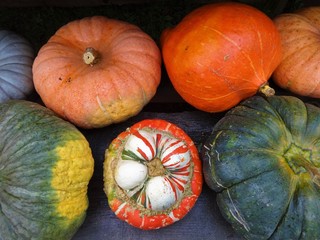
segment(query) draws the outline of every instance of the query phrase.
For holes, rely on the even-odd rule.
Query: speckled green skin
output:
[[[256,96],[247,100],[227,113],[215,126],[212,134],[204,145],[201,153],[204,164],[203,168],[206,182],[213,190],[218,192],[217,201],[222,214],[238,233],[248,239],[320,239],[320,192],[319,185],[320,173],[320,109],[312,105],[306,104],[297,98],[286,96],[275,96],[267,98]]]
[[[72,125],[55,116],[51,111],[37,104],[25,101],[10,101],[0,105],[0,240],[43,239],[53,239],[57,240],[70,239],[82,223],[85,217],[85,212],[79,216],[73,219],[67,219],[57,213],[56,207],[59,200],[51,186],[52,169],[58,159],[54,151],[57,146],[63,145],[66,140],[83,138],[80,132]]]

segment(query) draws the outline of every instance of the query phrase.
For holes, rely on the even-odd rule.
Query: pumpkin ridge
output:
[[[292,98],[284,96],[282,101],[280,107],[284,105],[283,103],[290,107],[294,110],[296,109],[300,116],[304,115],[304,119],[307,119],[306,121],[303,121],[304,125],[300,124],[298,128],[304,130],[302,131],[306,131],[307,127],[307,123],[309,115],[308,110],[308,105],[307,105],[303,102],[297,98],[293,98],[293,100],[291,100]],[[291,142],[296,144],[297,141],[298,145],[302,144],[301,143],[295,139],[295,137],[296,131],[292,131],[295,129],[291,129],[291,125],[287,123],[291,120],[286,119],[287,115],[286,112],[282,113],[278,110],[279,106],[272,105],[272,107],[276,109],[276,111],[279,115],[280,116],[283,123],[289,133],[291,133],[292,138]],[[293,123],[295,123],[296,119],[295,118]],[[303,122],[300,119],[299,123]],[[299,108],[297,107],[299,104]]]
[[[5,74],[6,73],[9,74],[9,73],[12,73],[12,72],[23,76],[30,76],[25,74],[24,74],[18,71],[12,70],[11,69],[10,70],[9,69],[2,69],[0,68],[0,71],[2,76],[1,77],[2,79],[5,79],[7,77],[7,75],[5,75],[3,76],[3,74]],[[9,83],[12,83],[12,81],[9,80],[9,81],[5,81]],[[3,77],[6,76],[6,77]],[[19,80],[19,78],[18,79]],[[17,70],[17,69],[16,70]]]
[[[243,118],[245,119],[246,117],[239,113],[235,113],[231,112],[231,114],[227,114],[227,118],[228,117],[232,118],[235,117],[239,118],[237,117]],[[277,119],[276,120],[278,121],[276,122],[280,122],[283,123],[283,119],[281,118],[280,114],[277,114],[273,112],[273,116],[272,117],[276,119],[274,119],[273,120]],[[259,125],[263,124],[261,125],[266,125],[264,121],[263,120],[261,121],[260,122],[259,117],[257,118],[250,119],[250,120],[255,122],[259,124]],[[248,106],[248,109],[255,111],[257,111],[257,109],[253,108],[249,108]],[[269,113],[261,112],[267,114]],[[226,129],[224,130],[228,130],[230,129]],[[288,129],[283,129],[286,130]],[[267,125],[266,127],[268,127]],[[254,130],[253,131],[254,133]]]
[[[47,225],[52,225],[53,228],[52,220],[53,221],[54,220],[58,222],[66,227],[66,221],[65,219],[61,219],[61,217],[52,217],[48,220],[41,219],[41,221],[39,224],[39,218],[30,218],[30,216],[19,209],[15,207],[13,210],[19,214],[14,214],[17,216],[18,215],[20,219],[22,217],[21,221],[17,224],[16,222],[12,222],[10,217],[9,217],[2,211],[6,217],[5,219],[9,221],[8,225],[17,226],[15,227],[11,227],[10,230],[13,231],[16,236],[19,236],[16,238],[22,237],[27,238],[31,238],[31,236],[27,233],[31,230],[26,226],[24,224],[25,221],[30,221],[34,224],[35,224],[36,231],[38,235],[37,237],[39,238],[43,238],[48,232],[53,233],[49,230],[50,226]],[[52,206],[46,205],[47,208],[46,211],[54,210]],[[12,203],[8,202],[6,205],[10,208],[12,208]],[[23,232],[21,232],[21,227],[23,230]],[[58,232],[59,236],[62,234]],[[33,235],[32,231],[30,234]],[[57,235],[56,232],[55,235]]]
[[[33,72],[36,71],[38,71],[43,68],[43,66],[47,65],[47,62],[49,62],[53,60],[59,59],[61,58],[65,60],[65,59],[69,59],[69,57],[62,57],[58,56],[50,57],[45,57],[47,58],[42,57],[43,56],[47,54],[49,55],[52,51],[50,50],[43,50],[42,53],[46,53],[42,55],[41,55],[41,60],[39,57],[37,60],[37,65],[34,64],[33,67]],[[58,68],[56,65],[55,67],[58,73],[62,68],[62,70],[66,68],[63,65]],[[47,79],[40,79],[41,83],[43,83],[47,81]]]
[[[82,52],[86,49],[81,49],[83,48],[79,47],[84,45],[84,43],[78,44],[75,43],[70,39],[61,34],[59,34],[54,36],[49,39],[50,43],[50,48],[41,48],[40,51],[44,51],[44,50],[49,51],[53,51],[54,52],[58,50],[54,50],[56,49],[60,50],[61,48],[65,50],[70,54],[70,53],[74,52],[74,49],[79,50],[77,51]],[[73,49],[72,51],[70,50],[69,52],[68,49]],[[53,49],[51,49],[52,47]],[[46,55],[45,53],[44,55]],[[71,47],[68,47],[69,46]]]
[[[313,27],[311,28],[315,31],[311,31],[314,33],[318,35],[320,34],[320,31],[316,25],[311,19],[304,15],[292,14],[293,13],[289,14],[289,12],[287,15],[295,17],[298,19],[302,20],[302,21],[311,24],[309,25]]]
[[[11,60],[11,62],[3,64],[0,66],[0,71],[2,71],[2,67],[4,66],[4,67],[12,65],[17,64],[24,66],[26,66],[27,68],[28,64],[21,62],[22,63],[18,62],[12,62]],[[2,60],[3,62],[3,59],[0,59],[0,65]],[[26,75],[26,73],[22,73],[20,74]],[[29,58],[29,56],[26,56],[26,58]],[[19,55],[15,56],[15,57],[19,57],[17,56]],[[15,71],[13,70],[12,70],[10,71]],[[31,57],[30,58],[31,60]]]
[[[291,194],[289,200],[288,198],[288,203],[286,206],[286,210],[285,210],[283,215],[279,220],[278,225],[277,223],[276,227],[273,232],[270,236],[270,239],[277,239],[276,237],[272,237],[274,236],[278,233],[277,232],[281,226],[281,225],[286,223],[283,221],[285,221],[287,217],[290,212],[289,212],[291,204],[293,201],[297,201],[297,195],[299,194],[300,188],[298,184],[296,183],[294,189]],[[300,231],[298,238],[296,239],[303,239],[301,235],[304,232],[300,230],[299,233]],[[296,182],[298,181],[294,181]]]
[[[309,47],[313,45],[311,44],[317,43],[320,41],[315,41],[314,43],[312,42],[298,49],[300,51],[295,51],[288,55],[286,55],[286,57],[282,59],[282,62],[288,59],[294,58],[292,57],[296,55],[301,55],[301,52],[298,52],[304,50],[304,49]],[[295,42],[295,38],[294,40],[291,41],[294,42]],[[317,51],[314,52],[314,53],[315,54]]]
[[[221,162],[222,161],[221,156],[225,157],[230,153],[245,154],[248,152],[257,154],[261,153],[266,155],[265,153],[273,155],[273,156],[278,159],[274,161],[270,161],[270,166],[264,166],[263,170],[261,171],[255,171],[249,178],[246,174],[246,177],[242,177],[242,179],[239,179],[233,178],[232,183],[230,183],[230,177],[229,179],[224,177],[224,175],[212,174],[208,177],[215,181],[218,186],[218,188],[212,187],[218,192],[222,192],[226,189],[230,187],[235,186],[239,184],[245,183],[247,180],[256,178],[263,174],[268,173],[274,171],[273,167],[277,165],[285,164],[289,166],[285,160],[283,158],[282,154],[279,154],[272,150],[272,151],[268,149],[264,148],[259,149],[255,148],[246,148],[248,149],[237,150],[239,149],[234,149],[226,151],[219,151],[215,150],[214,156],[212,153],[207,153],[206,157],[207,157],[209,162],[208,164],[211,169],[212,161],[217,161]],[[215,146],[206,147],[208,150]],[[217,171],[216,169],[213,171]],[[240,166],[239,169],[241,168]],[[256,166],[255,169],[257,168]]]
[[[3,222],[5,222],[4,226],[9,226],[6,228],[9,228],[8,230],[10,231],[8,232],[15,234],[13,237],[16,239],[18,238],[17,233],[16,235],[15,229],[14,229],[10,226],[13,226],[13,224],[9,218],[7,218],[3,210],[1,204],[0,207],[0,215],[1,217],[0,222],[1,220],[0,224],[1,226]]]
[[[250,128],[250,131],[244,131],[238,130],[239,132],[244,133],[247,135],[254,136],[256,136],[256,134],[255,130],[251,130]],[[233,130],[226,127],[227,128],[221,128],[220,126],[219,131],[220,133],[220,131],[227,132],[233,132]],[[244,128],[243,130],[245,130]]]
[[[101,109],[106,117],[109,117],[107,118],[112,120],[110,121],[115,121],[115,119],[113,114],[111,111],[113,110],[109,107],[105,107],[104,103],[101,100],[98,93],[100,92],[99,87],[97,88],[96,86],[99,84],[95,84],[96,97],[96,99],[100,109]],[[120,103],[122,107],[120,108],[122,109],[124,108],[123,105],[122,101],[120,101],[122,98],[122,94],[119,93],[121,93],[118,86],[116,85],[114,81],[113,82],[112,80],[108,83],[112,85],[112,90],[116,92],[117,98],[118,99],[111,99],[113,100],[108,103],[113,105],[117,105]],[[108,68],[104,69],[101,71],[108,72]],[[121,76],[120,79],[124,79],[123,78],[119,73],[119,76]],[[95,79],[95,83],[99,80]],[[116,65],[113,65],[113,67],[116,67]]]
[[[20,41],[21,42],[12,42],[8,43],[8,45],[3,46],[3,49],[0,49],[0,51],[4,51],[2,50],[6,49],[12,53],[16,53],[18,54],[22,52],[22,54],[27,54],[33,57],[34,55],[34,53],[30,46],[29,47],[28,43]]]
[[[230,213],[238,223],[240,223],[245,229],[245,230],[249,232],[250,230],[250,226],[249,228],[248,224],[243,217],[234,203],[234,202],[231,196],[228,188],[227,187],[226,191],[229,199],[233,208],[234,212],[230,209],[229,211]]]
[[[136,78],[132,76],[130,76],[130,80],[131,78],[139,87],[143,97],[143,101],[142,104],[144,104],[148,102],[149,95],[148,98],[145,92],[145,89],[143,85],[139,80],[139,78]],[[128,63],[124,61],[118,59],[115,61],[119,62],[124,63],[128,65],[132,65],[133,67],[138,68],[142,72],[146,73],[144,69],[143,69],[139,66],[132,63]],[[126,68],[120,68],[120,66],[116,65],[113,66],[117,68],[122,72],[130,73],[129,72]],[[155,77],[151,75],[151,77]]]
[[[7,216],[7,215],[2,209],[3,206],[1,204],[1,211],[3,214],[4,217],[5,215],[5,220],[8,224],[9,225],[14,226],[16,223],[13,222],[10,217]],[[12,230],[17,238],[19,238],[17,237],[22,235],[16,231],[18,231],[19,230],[13,227],[10,227],[10,232],[12,232]],[[10,204],[5,204],[9,207],[10,207]],[[28,229],[24,228],[25,231]],[[22,227],[24,226],[19,226]],[[0,200],[2,200],[1,198]]]
[[[5,35],[3,39],[0,40],[2,41],[5,38],[9,38],[5,43],[6,44],[5,46],[2,42],[0,48],[0,51],[2,51],[7,48],[13,46],[13,50],[12,48],[11,51],[19,51],[14,47],[17,43],[17,45],[19,44],[27,46],[26,45],[26,44],[21,41],[17,39],[11,40],[10,41],[10,37],[13,37],[9,35],[6,36]]]
[[[37,219],[38,218],[33,218],[31,217],[20,208],[18,208],[14,203],[13,205],[11,201],[7,201],[6,198],[1,198],[1,204],[4,204],[4,201],[7,208],[12,209],[20,215],[32,221],[36,221]],[[2,188],[2,191],[13,198],[17,200],[19,200],[19,198],[11,193],[7,191],[8,190]],[[5,219],[8,219],[10,222],[10,217],[9,217],[2,211],[7,218]],[[35,203],[34,201],[33,203]],[[50,222],[49,220],[48,222]],[[27,230],[26,228],[25,230]]]
[[[7,206],[6,209],[10,209],[15,211],[19,215],[33,222],[37,222],[38,218],[34,217],[30,217],[30,215],[29,214],[24,212],[21,208],[18,208],[14,203],[13,205],[11,201],[7,201],[6,198],[1,198],[1,203],[6,205]],[[10,221],[13,227],[16,224],[12,222],[10,217],[2,210],[1,210],[4,215],[8,221]],[[18,200],[18,197],[17,197],[13,195],[5,189],[2,189],[5,193],[13,198]],[[16,232],[17,228],[12,228],[13,232],[14,230],[17,235],[20,235],[20,233]],[[29,230],[26,228],[20,223],[19,226],[20,227],[24,228],[24,230]],[[45,222],[50,224],[51,222],[50,220],[44,221],[42,219],[42,222]],[[37,202],[32,202],[35,203]],[[50,211],[50,206],[49,209]]]
[[[296,42],[300,42],[301,40],[305,39],[308,34],[305,34],[305,32],[312,33],[312,31],[305,30],[304,29],[304,34],[299,33],[301,34],[298,37],[290,39],[287,39],[283,40],[283,45],[292,44]],[[298,27],[297,29],[287,30],[281,30],[282,33],[287,34],[285,33],[289,33],[293,30],[297,30],[296,31],[300,30]],[[319,41],[318,39],[315,39],[314,42],[311,42],[310,45],[316,43],[320,42]],[[317,36],[316,33],[315,36]]]
[[[250,121],[254,121],[257,124],[261,125],[265,127],[265,129],[269,129],[272,130],[272,128],[270,128],[268,124],[265,123],[265,121],[263,121],[263,114],[268,114],[268,112],[261,112],[263,113],[256,118],[251,118]],[[244,122],[247,117],[242,114],[236,112],[232,112],[232,109],[231,112],[227,114],[225,119],[229,118],[231,119],[235,117],[236,118],[243,118],[243,120]],[[280,124],[284,122],[279,113],[272,112],[272,119],[269,120],[271,121],[275,121]],[[246,106],[246,107],[255,112],[260,111],[254,108],[250,108]],[[286,128],[282,128],[283,132],[288,132],[288,129]],[[221,129],[224,130],[230,130],[230,128],[225,128],[227,129]],[[253,130],[252,129],[252,133],[256,133],[255,130]],[[260,122],[260,118],[261,116],[262,120]],[[250,130],[251,132],[251,129],[249,129]]]
[[[13,88],[14,88],[16,92],[22,93],[24,95],[26,94],[27,90],[26,91],[22,91],[22,89],[21,89],[15,85],[11,82],[10,82],[5,79],[1,77],[0,76],[0,80],[4,82],[8,85],[9,85]],[[5,90],[1,85],[0,88],[6,96],[10,96],[8,92],[7,94],[7,90],[6,92]]]
[[[131,62],[126,62],[125,60],[119,59],[115,59],[116,62],[124,63],[128,65],[130,65],[138,69],[142,72],[147,73],[153,78],[151,79],[157,79],[157,76],[156,75],[152,75],[152,72],[146,71],[146,69],[142,68],[139,64],[135,64]],[[156,57],[155,59],[154,55],[150,55],[146,54],[144,55],[151,56],[156,62]],[[126,71],[128,70],[124,69],[122,70]]]
[[[14,74],[19,75],[19,79],[18,77],[17,80],[20,84],[21,83],[25,80],[22,79],[30,77],[33,74],[19,71],[19,69],[11,70],[5,69],[1,69],[1,66],[0,68],[0,75],[6,73],[16,73]],[[9,84],[11,85],[22,92],[27,92],[30,90],[26,88],[20,89],[19,88],[19,86],[13,84],[11,79],[8,81],[5,76],[5,78],[4,79],[2,75],[0,78],[7,83],[11,83]]]
[[[79,47],[87,44],[84,42],[82,42],[83,37],[81,36],[80,31],[76,32],[77,31],[73,31],[73,28],[69,26],[71,25],[69,24],[66,25],[67,28],[63,31],[61,31],[61,29],[58,30],[55,35],[52,36],[49,40],[50,44],[52,44],[63,47],[63,48],[69,46],[72,48],[70,49],[76,49],[80,51],[81,52],[82,52],[86,49],[81,49],[83,48]],[[71,36],[68,34],[72,33],[74,35],[72,36]],[[67,32],[68,35],[67,36],[66,33]]]
[[[2,116],[7,116],[8,114],[11,115],[9,118],[5,118],[5,123],[3,119],[3,117],[0,122],[0,126],[2,125],[7,127],[12,127],[16,128],[17,127],[14,123],[14,125],[10,124],[11,121],[16,121],[15,119],[15,115],[13,115],[15,108],[14,110],[8,109],[10,108],[5,109],[6,108],[4,107],[0,109],[1,112],[0,112]],[[36,107],[35,108],[29,109],[28,110],[23,112],[24,113],[19,113],[19,116],[24,119],[26,117],[30,114],[37,113],[38,111]],[[18,102],[13,100],[12,102]],[[4,109],[6,110],[4,111],[2,110]],[[51,114],[49,113],[49,115],[53,115]],[[41,114],[40,116],[42,116]]]
[[[151,39],[146,35],[140,32],[136,29],[131,29],[133,30],[127,30],[122,33],[118,34],[120,35],[121,34],[126,35],[126,36],[122,38],[116,42],[111,46],[116,47],[118,47],[123,44],[127,41],[136,40],[136,41],[145,40],[150,41],[148,42],[153,43],[153,40]],[[140,49],[135,49],[135,51],[139,52]],[[127,34],[131,33],[128,36]],[[125,51],[127,51],[126,48]],[[123,34],[124,33],[126,34]]]
[[[287,215],[289,212],[290,205],[292,201],[295,201],[296,195],[298,191],[299,193],[299,185],[296,177],[291,178],[293,179],[294,185],[290,193],[290,198],[289,196],[288,201],[286,205],[286,209],[276,225],[274,230],[270,236],[270,238],[275,234],[280,224],[286,219]],[[303,239],[301,238],[300,238],[298,239]],[[301,233],[302,235],[302,230]]]
[[[302,68],[307,65],[308,65],[310,60],[314,58],[319,58],[318,55],[320,49],[318,48],[312,53],[310,53],[306,61],[303,62],[301,66]],[[317,82],[312,85],[314,86],[310,85],[314,88],[312,88],[307,92],[304,93],[305,96],[309,96],[312,97],[314,92],[317,88],[319,86],[320,80],[319,78],[316,78]],[[298,82],[301,77],[299,77],[305,73],[301,71],[300,71],[295,77],[295,78],[291,80],[294,80],[289,82],[292,83],[296,79]],[[296,54],[301,54],[301,52],[296,52]],[[302,49],[299,50],[302,51]]]
[[[10,92],[6,91],[5,88],[7,87],[11,87],[9,88],[14,89],[16,97],[19,94],[20,97],[24,96],[24,97],[28,95],[31,89],[32,90],[33,89],[33,85],[28,85],[26,82],[25,85],[23,82],[28,76],[22,76],[21,78],[17,79],[19,81],[12,81],[12,80],[16,80],[16,78],[12,79],[10,79],[10,76],[7,76],[11,74],[12,73],[8,70],[0,70],[0,75],[2,74],[4,75],[0,76],[0,81],[2,81],[2,86],[0,86],[0,89],[2,89],[4,94],[6,94],[6,96],[10,96]],[[19,87],[19,84],[24,84],[25,86],[24,87],[24,88]],[[18,75],[20,75],[20,73],[15,73]]]
[[[264,101],[267,105],[268,103],[268,108],[266,108],[262,109],[263,110],[262,113],[269,114],[270,114],[276,119],[282,123],[284,122],[284,120],[279,112],[272,108],[274,106],[268,100],[268,98],[263,98]],[[254,111],[261,112],[261,110],[261,108],[257,108],[254,106],[250,106],[251,102],[248,101],[247,103],[246,100],[243,104],[244,107],[251,109]],[[285,129],[287,133],[288,131],[288,130],[285,125]],[[234,114],[231,109],[231,115],[235,115]],[[250,104],[247,104],[248,103]]]
[[[1,56],[0,60],[0,64],[3,60],[5,63],[2,63],[0,67],[5,66],[8,64],[18,63],[22,65],[29,66],[28,64],[23,61],[21,61],[21,58],[30,59],[28,60],[33,61],[33,56],[29,55],[22,55],[23,54],[20,51],[16,53],[18,54],[12,54],[5,56]],[[16,62],[12,61],[8,63],[6,63],[9,59],[10,61],[12,57],[14,61],[15,60],[15,61]],[[18,58],[20,59],[17,59]]]
[[[37,57],[38,58],[34,59],[41,58],[36,61],[40,61],[40,63],[44,62],[53,58],[58,58],[67,59],[75,57],[78,57],[86,50],[79,47],[73,47],[71,43],[72,48],[68,47],[68,46],[65,42],[49,41],[45,46],[40,49]],[[67,53],[67,57],[66,55],[65,53]],[[40,57],[39,56],[40,53]]]
[[[106,117],[108,122],[110,121],[110,122],[114,120],[112,116],[102,102],[98,94],[97,93],[96,98],[97,102],[101,111],[103,112],[105,117]]]

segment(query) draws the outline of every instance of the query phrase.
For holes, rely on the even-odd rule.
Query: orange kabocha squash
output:
[[[275,24],[280,33],[283,49],[283,58],[280,64],[274,72],[273,79],[275,83],[281,87],[299,95],[320,98],[320,70],[319,66],[320,58],[320,53],[319,49],[320,45],[320,6],[315,6],[302,9],[292,13],[281,14],[274,19]]]
[[[35,88],[46,106],[62,117],[83,128],[96,128],[123,121],[139,113],[154,95],[159,84],[161,76],[161,56],[160,51],[153,39],[136,26],[128,23],[100,16],[94,16],[71,22],[59,29],[40,50],[34,62],[33,69]]]
[[[226,110],[234,106],[244,99],[255,94],[261,89],[269,94],[275,93],[266,84],[270,76],[281,60],[281,44],[279,34],[272,20],[259,10],[245,4],[228,2],[230,3],[216,3],[203,6],[190,13],[174,28],[164,30],[161,37],[163,60],[169,77],[174,87],[183,99],[198,109],[209,112],[218,112]]]

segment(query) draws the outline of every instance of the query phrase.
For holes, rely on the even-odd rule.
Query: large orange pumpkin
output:
[[[34,62],[33,69],[34,82],[36,90],[46,106],[62,117],[83,128],[96,128],[123,121],[136,114],[149,102],[156,92],[161,76],[161,55],[158,47],[151,37],[136,26],[125,22],[100,16],[94,16],[70,22],[58,30],[40,50]]]
[[[316,7],[309,7],[293,13],[288,13],[277,16],[274,20],[276,26],[280,32],[283,50],[283,58],[280,64],[276,69],[273,76],[274,82],[281,87],[299,95],[320,98],[320,69],[319,65],[320,59],[320,6]]]
[[[201,110],[209,112],[218,112],[226,110],[234,106],[244,99],[257,93],[260,88],[266,90],[267,94],[275,93],[266,85],[269,78],[281,59],[281,45],[279,33],[271,19],[258,9],[241,3],[224,2],[205,5],[190,13],[174,28],[165,30],[162,34],[161,39],[163,60],[169,77],[175,89],[188,103]]]

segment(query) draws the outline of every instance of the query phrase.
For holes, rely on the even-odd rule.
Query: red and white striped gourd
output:
[[[104,167],[105,187],[105,191],[107,195],[110,207],[120,219],[127,221],[129,224],[142,229],[153,229],[163,227],[171,224],[179,220],[186,215],[193,206],[201,192],[202,186],[202,182],[201,163],[199,159],[197,150],[191,139],[179,128],[175,125],[163,120],[158,119],[156,120],[145,120],[134,125],[126,131],[119,135],[111,144],[106,152],[106,158]]]

